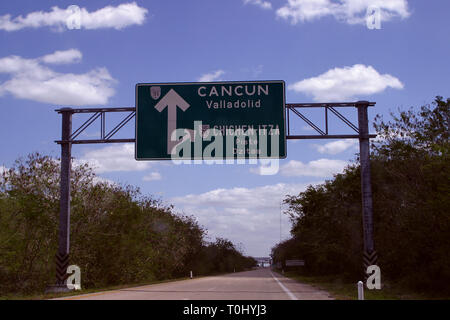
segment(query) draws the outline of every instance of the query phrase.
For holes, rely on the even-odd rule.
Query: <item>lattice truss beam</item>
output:
[[[365,104],[368,106],[374,106],[375,102],[364,102],[332,103],[296,103],[298,104],[290,103],[286,104],[287,134],[286,139],[338,139],[361,138],[358,127],[349,120],[336,109],[340,107],[356,107],[360,104]],[[116,133],[132,120],[136,115],[136,110],[133,106],[123,108],[92,108],[76,109],[66,108],[55,110],[59,113],[67,112],[73,114],[84,113],[88,113],[92,114],[84,123],[71,133],[69,141],[59,140],[55,141],[59,144],[68,142],[74,144],[114,143],[120,143],[135,142],[135,138],[121,139],[113,139]],[[313,135],[291,135],[291,128],[290,123],[291,113],[304,121],[304,122],[318,133]],[[333,114],[357,134],[341,134],[333,135],[329,134],[329,113]],[[302,109],[310,109],[312,108],[321,108],[324,110],[325,127],[323,130],[302,113]],[[117,112],[127,113],[123,119],[110,131],[106,132],[106,113]],[[85,130],[93,125],[99,118],[100,122],[100,137],[97,139],[77,139]],[[368,138],[373,138],[377,135],[369,135]]]
[[[324,103],[286,104],[287,132],[286,139],[342,139],[361,138],[359,128],[338,111],[336,108],[343,107],[353,107],[357,108],[358,105],[364,104],[368,106],[374,106],[376,102],[359,101],[361,102],[333,103]],[[304,121],[304,122],[318,133],[314,135],[291,135],[290,121],[291,113]],[[334,115],[355,132],[357,134],[347,134],[329,135],[329,119],[328,115],[330,111]],[[322,129],[309,119],[302,113],[302,109],[310,109],[312,108],[322,108],[324,111],[325,126],[324,130]],[[369,135],[368,138],[373,138],[377,135]]]
[[[59,113],[68,113],[75,114],[82,113],[86,114],[88,113],[92,114],[84,123],[75,130],[71,132],[70,137],[68,141],[62,140],[55,141],[59,144],[65,143],[80,144],[109,143],[120,143],[135,142],[135,138],[123,139],[113,139],[116,133],[134,118],[136,114],[136,109],[133,107],[126,107],[124,108],[96,108],[76,109],[66,108],[55,110]],[[77,139],[86,129],[92,126],[99,118],[100,125],[100,137],[97,139],[82,139],[84,140]],[[119,113],[127,113],[123,119],[109,131],[106,131],[106,113],[112,113],[110,112]]]

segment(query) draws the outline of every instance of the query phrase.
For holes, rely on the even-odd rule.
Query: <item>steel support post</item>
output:
[[[70,139],[72,127],[72,118],[73,110],[70,108],[65,108],[60,110],[62,117],[62,128],[61,159],[60,197],[60,212],[59,221],[58,244],[58,252],[56,256],[56,286],[61,287],[66,287],[65,281],[67,277],[67,270],[69,263],[70,233],[70,198],[71,188],[70,184],[71,168],[71,147]]]
[[[356,105],[358,112],[359,140],[360,148],[360,159],[361,181],[363,231],[364,249],[363,257],[364,273],[365,275],[368,265],[375,265],[377,262],[377,255],[374,247],[373,226],[373,214],[372,195],[371,180],[370,157],[370,151],[368,119],[368,110],[369,102],[363,101],[358,101]]]
[[[61,145],[61,159],[60,163],[61,167],[60,184],[60,208],[58,238],[58,251],[56,255],[56,283],[47,287],[46,292],[63,292],[70,291],[65,283],[68,276],[67,271],[69,264],[70,238],[70,198],[71,188],[70,184],[71,180],[71,149],[73,144],[110,143],[123,143],[130,142],[134,143],[136,139],[111,139],[116,133],[134,117],[136,109],[131,107],[124,108],[101,108],[81,109],[63,108],[55,110],[62,115],[62,129],[61,140],[54,141]],[[77,137],[99,117],[101,118],[101,128],[100,139],[82,140],[76,140]],[[106,126],[105,116],[107,112],[132,112],[107,134],[105,130]],[[92,113],[94,114],[77,129],[72,134],[72,115],[78,113]]]

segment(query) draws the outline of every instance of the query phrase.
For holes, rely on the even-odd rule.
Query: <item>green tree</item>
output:
[[[91,288],[187,276],[191,269],[196,274],[208,274],[218,272],[229,272],[246,268],[252,262],[239,252],[230,241],[222,239],[213,244],[205,243],[204,236],[206,232],[193,217],[175,213],[172,206],[166,206],[160,201],[141,194],[139,188],[108,183],[98,179],[89,166],[73,164],[71,182],[71,244],[70,263],[78,265],[82,273],[82,287]],[[14,292],[27,293],[42,291],[54,281],[55,255],[57,251],[57,235],[59,216],[59,161],[36,153],[17,160],[14,165],[0,176],[0,293]]]
[[[450,211],[449,131],[450,99],[444,100],[438,96],[432,104],[423,106],[417,111],[411,109],[394,114],[391,121],[385,122],[381,116],[377,116],[375,125],[378,135],[377,141],[373,142],[371,159],[374,217],[374,231],[375,245],[379,255],[379,262],[384,276],[419,290],[448,292],[450,279]],[[362,234],[360,180],[359,164],[355,163],[329,181],[317,186],[309,186],[306,191],[294,196],[287,196],[285,201],[289,206],[288,213],[293,221],[292,239],[273,248],[273,257],[297,256],[302,255],[307,261],[307,269],[311,272],[322,274],[344,274],[355,279],[361,276]]]

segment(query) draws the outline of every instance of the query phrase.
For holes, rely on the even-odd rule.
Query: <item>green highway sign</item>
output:
[[[285,81],[253,81],[233,82],[161,83],[136,84],[136,133],[135,156],[136,160],[197,159],[210,159],[217,160],[247,158],[251,159],[262,158],[286,158],[285,103]]]

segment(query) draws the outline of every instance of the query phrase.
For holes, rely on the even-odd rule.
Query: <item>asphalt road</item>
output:
[[[315,288],[306,284],[299,283],[293,280],[272,272],[269,268],[262,268],[254,270],[223,275],[207,277],[136,287],[122,289],[61,298],[63,300],[325,300],[332,299],[331,295],[327,292]]]

